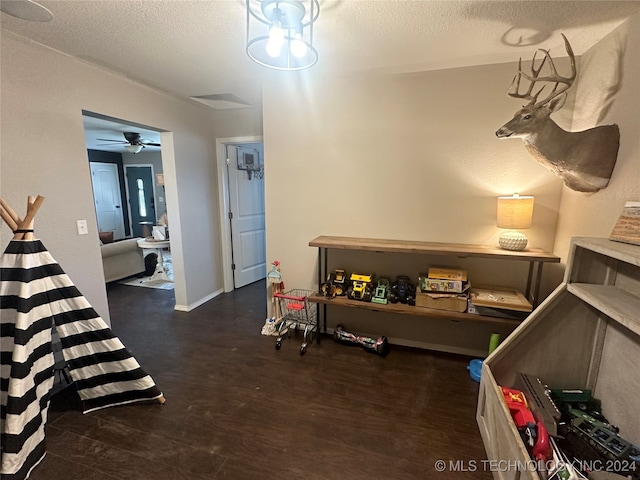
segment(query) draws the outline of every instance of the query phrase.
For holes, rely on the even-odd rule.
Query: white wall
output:
[[[516,63],[374,78],[314,79],[312,73],[292,79],[291,83],[269,86],[264,93],[264,138],[266,167],[267,259],[281,261],[286,285],[291,287],[314,288],[317,282],[317,252],[306,244],[318,234],[485,244],[494,244],[499,233],[495,225],[495,196],[515,192],[536,196],[533,227],[526,232],[531,246],[543,248],[565,258],[571,235],[608,236],[626,200],[640,200],[640,105],[637,99],[640,53],[639,14],[579,58],[579,78],[564,109],[552,116],[564,129],[583,129],[599,123],[619,123],[622,138],[618,162],[609,187],[591,197],[565,188],[561,180],[536,162],[517,139],[496,140],[494,133],[521,105],[504,94],[516,70]],[[523,272],[519,267],[469,264],[473,277],[503,285],[522,285]],[[404,338],[445,338],[437,332],[423,335],[430,327],[408,323],[403,331],[369,313],[359,324],[364,331],[388,334],[389,328]],[[385,259],[345,254],[338,261],[387,274],[393,267]],[[562,279],[563,265],[546,266],[543,296]],[[399,261],[396,272],[413,274],[427,262],[420,258]],[[357,323],[356,312],[348,311],[344,316]],[[567,58],[555,60],[561,70],[566,66]],[[452,262],[467,264],[465,260],[453,258]],[[472,329],[463,329],[465,337]]]
[[[506,96],[505,92],[516,70],[516,63],[384,77],[317,81],[310,80],[270,87],[264,93],[264,124],[267,249],[268,261],[281,260],[285,284],[292,288],[315,288],[317,281],[317,252],[306,244],[318,235],[333,235],[495,245],[500,232],[496,226],[496,196],[515,192],[534,195],[536,199],[533,226],[527,233],[531,246],[550,250],[553,246],[562,181],[531,159],[520,140],[497,140],[494,132],[514,115],[521,103]],[[526,277],[525,266],[489,265],[475,265],[475,278],[522,286]],[[415,276],[427,267],[428,259],[418,259],[411,271],[395,271]],[[376,260],[371,259],[360,268],[377,271]],[[416,338],[416,332],[396,332],[399,337]]]
[[[634,16],[583,55],[577,85],[575,113],[572,126],[575,131],[587,129],[597,125],[618,124],[620,131],[620,144],[617,162],[610,182],[607,188],[592,195],[585,195],[564,187],[554,252],[566,260],[572,236],[591,236],[608,237],[626,201],[640,201],[640,101],[637,96],[640,89],[640,13]]]
[[[20,212],[24,212],[27,194],[42,194],[46,200],[36,220],[36,233],[98,312],[108,321],[109,316],[99,246],[82,121],[82,109],[171,132],[162,134],[168,214],[175,228],[171,235],[175,279],[176,308],[189,309],[222,290],[222,269],[219,261],[220,237],[216,186],[214,116],[207,107],[182,100],[140,85],[2,30],[1,57],[1,169],[0,194]],[[77,219],[87,219],[90,235],[78,236],[75,232]],[[1,232],[3,250],[11,237],[6,227]]]
[[[524,149],[520,140],[498,140],[493,133],[513,115],[519,104],[504,94],[516,65],[506,64],[380,78],[284,85],[265,94],[264,105],[268,254],[270,259],[280,258],[285,269],[292,262],[290,277],[297,285],[308,286],[316,253],[306,246],[309,240],[321,234],[464,243],[494,244],[500,232],[495,225],[496,196],[515,192],[536,195],[533,227],[527,231],[531,246],[551,250],[554,240],[556,219],[562,185],[562,181],[536,163]],[[298,218],[294,233],[285,227]]]

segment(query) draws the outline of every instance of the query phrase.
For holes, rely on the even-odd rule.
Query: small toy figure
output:
[[[274,293],[282,293],[284,289],[284,283],[282,280],[282,276],[280,272],[280,262],[276,260],[277,261],[272,262],[272,266],[271,270],[267,273],[267,281],[271,288],[272,307],[271,308],[271,316],[270,318],[276,321],[278,316],[280,316],[278,300],[274,295]]]
[[[269,283],[274,284],[278,284],[281,282],[280,263],[280,262],[276,260],[276,261],[272,262],[272,267],[267,276]]]

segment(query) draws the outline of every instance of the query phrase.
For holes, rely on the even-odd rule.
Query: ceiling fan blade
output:
[[[125,138],[128,142],[129,143],[133,145],[136,145],[140,143],[140,134],[135,132],[123,132],[123,134]]]
[[[145,146],[154,146],[159,147],[162,145],[158,143],[145,142],[140,143]]]
[[[95,140],[104,141],[113,142],[123,144],[130,143],[128,142],[119,140],[105,139],[98,138]]]

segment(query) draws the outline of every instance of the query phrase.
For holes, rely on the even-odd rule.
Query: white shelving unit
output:
[[[576,388],[591,389],[595,397],[601,399],[604,416],[620,427],[620,434],[629,441],[640,445],[640,247],[599,238],[576,237],[572,241],[569,259],[564,281],[500,346],[483,364],[477,415],[477,420],[489,460],[502,460],[511,465],[525,465],[530,457],[512,420],[501,393],[500,386],[512,386],[518,373],[534,375],[551,388]],[[514,468],[492,472],[495,478],[503,480],[539,480],[539,475],[533,471],[519,471]]]

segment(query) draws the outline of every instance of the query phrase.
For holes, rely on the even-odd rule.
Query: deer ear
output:
[[[551,100],[547,105],[551,112],[554,112],[560,109],[564,106],[567,96],[567,95],[568,94],[564,93],[560,95]]]

